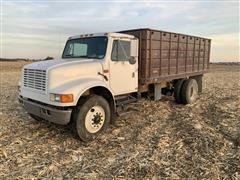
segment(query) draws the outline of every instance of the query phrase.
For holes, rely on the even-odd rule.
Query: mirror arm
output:
[[[107,82],[108,80],[107,76],[99,72],[98,71],[98,75],[104,76],[103,77]]]

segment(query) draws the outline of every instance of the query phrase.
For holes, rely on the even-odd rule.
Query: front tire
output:
[[[83,104],[79,105],[81,106],[77,108],[73,118],[75,128],[78,135],[80,139],[86,142],[94,139],[99,136],[102,132],[104,132],[109,125],[111,117],[111,112],[109,104],[106,99],[100,96],[94,95],[92,95],[85,100]]]

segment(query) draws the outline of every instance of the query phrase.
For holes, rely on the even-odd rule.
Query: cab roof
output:
[[[68,40],[73,39],[83,38],[90,37],[97,37],[101,36],[114,37],[120,37],[124,38],[122,37],[131,38],[136,38],[132,35],[131,35],[123,33],[117,33],[109,32],[107,33],[93,33],[78,35],[72,36],[68,38]]]

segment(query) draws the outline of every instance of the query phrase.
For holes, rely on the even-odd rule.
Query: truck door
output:
[[[138,88],[138,41],[139,40],[135,39],[122,38],[118,39],[117,38],[112,40],[112,47],[110,65],[110,86],[115,95],[118,95],[132,92],[136,92]]]

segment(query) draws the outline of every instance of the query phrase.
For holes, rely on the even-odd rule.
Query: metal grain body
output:
[[[164,79],[172,80],[190,76],[202,75],[204,73],[209,69],[210,49],[211,41],[210,39],[199,37],[176,33],[157,30],[149,29],[135,29],[131,30],[122,31],[119,33],[123,33],[130,34],[136,36],[139,40],[139,84],[148,84],[160,82]]]

